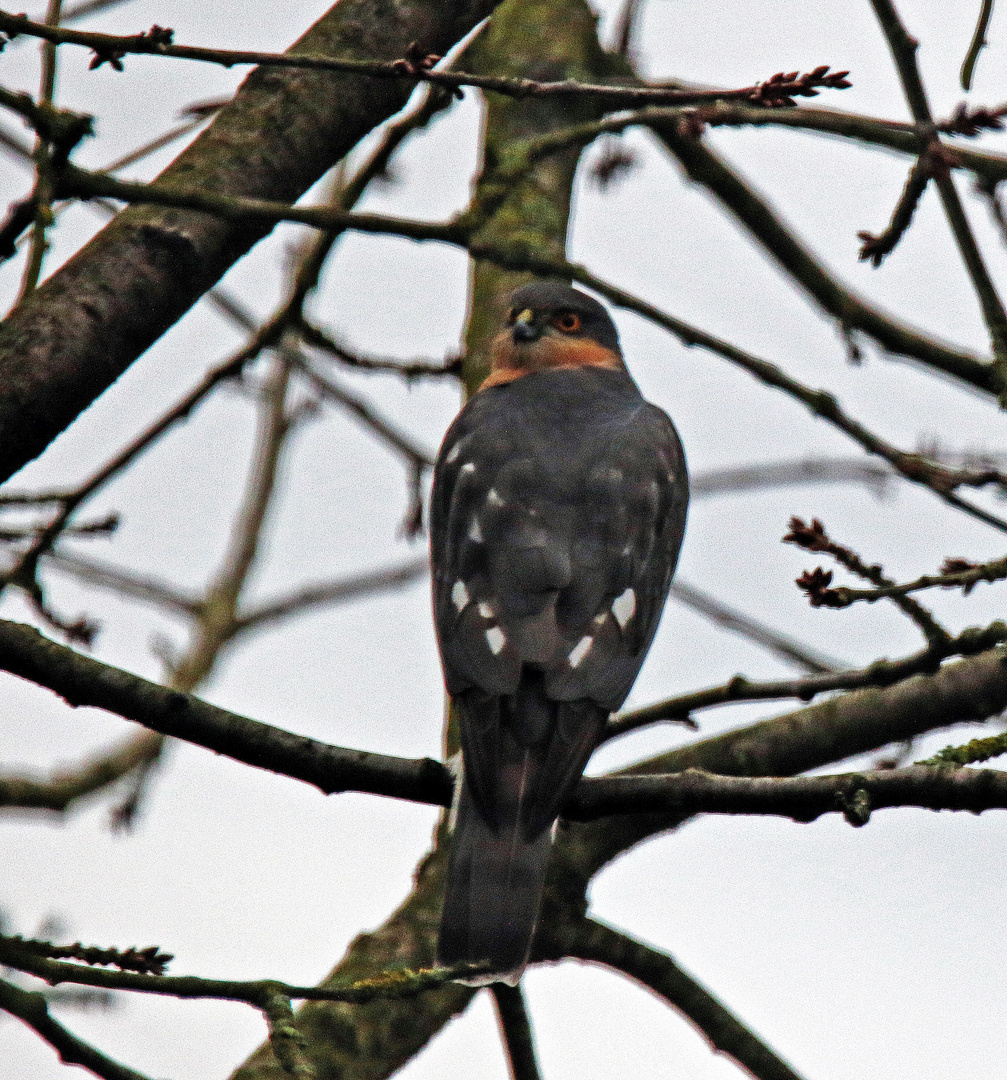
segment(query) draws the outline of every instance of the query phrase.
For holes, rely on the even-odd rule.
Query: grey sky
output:
[[[629,855],[599,876],[591,897],[598,915],[667,949],[811,1080],[1000,1078],[1004,990],[1005,818],[886,810],[859,831],[832,819],[806,827],[774,820],[704,818]],[[1,906],[19,933],[58,913],[70,939],[119,946],[157,944],[176,955],[174,973],[317,981],[356,933],[379,924],[404,895],[437,816],[432,809],[355,794],[331,797],[187,746],[174,746],[132,835],[109,834],[105,799],[58,826],[8,817],[0,820]],[[906,449],[928,435],[951,447],[1004,450],[1003,419],[994,406],[865,346],[866,363],[852,368],[836,331],[648,138],[627,136],[642,165],[606,193],[580,182],[571,251],[598,274],[836,394],[857,418]],[[697,501],[682,556],[681,576],[830,654],[856,664],[918,648],[917,630],[881,604],[838,613],[808,608],[792,581],[817,558],[779,543],[790,514],[822,517],[836,536],[901,578],[936,569],[947,554],[982,559],[1003,553],[1001,535],[948,510],[930,493],[902,485],[883,503],[861,488],[808,486]],[[398,593],[311,614],[237,646],[204,694],[234,710],[333,742],[403,755],[439,755],[442,696],[425,582]],[[812,135],[753,128],[709,135],[844,280],[916,325],[985,353],[985,331],[933,191],[926,194],[911,232],[879,271],[857,261],[856,231],[883,229],[906,176],[906,160]],[[733,86],[825,63],[852,70],[853,89],[823,94],[818,103],[900,119],[907,116],[893,69],[866,0],[646,0],[638,48],[647,72]],[[98,498],[90,511],[122,510],[125,522],[113,541],[93,540],[78,550],[196,587],[219,557],[248,463],[251,406],[234,390],[222,390]],[[395,538],[407,502],[404,469],[349,418],[330,411],[296,438],[256,591],[264,597],[306,580],[389,564],[423,547]],[[615,312],[631,367],[647,394],[676,418],[694,470],[817,454],[856,454],[857,447],[793,402],[711,355],[687,349],[634,315]],[[531,970],[525,981],[545,1073],[550,1080],[666,1076],[713,1080],[739,1075],[678,1016],[614,974],[569,965]],[[349,235],[331,262],[313,309],[319,321],[365,350],[438,357],[456,349],[464,315],[467,260],[455,249]],[[201,303],[14,483],[19,487],[66,484],[100,462],[238,343],[235,332]],[[260,1018],[245,1006],[136,998],[110,1013],[64,1014],[73,1030],[149,1076],[182,1080],[224,1077],[265,1034]],[[84,50],[63,50],[57,100],[98,115],[98,136],[80,152],[84,164],[104,164],[170,126],[180,106],[228,93],[243,73],[141,57],[127,58],[125,73],[87,72]],[[280,50],[327,8],[325,0],[201,4],[142,0],[87,24],[126,33],[157,23],[174,27],[179,42]],[[396,160],[397,183],[367,196],[366,208],[440,219],[464,204],[477,155],[478,110],[472,94]],[[641,704],[743,672],[767,677],[788,670],[767,654],[671,603],[631,702]],[[7,769],[65,764],[124,735],[127,725],[95,710],[71,711],[50,694],[3,675],[0,759]],[[179,631],[147,607],[87,590],[53,572],[53,598],[64,612],[88,611],[104,623],[94,655],[152,678],[160,673],[150,640]],[[961,98],[956,79],[978,5],[902,0],[936,114],[945,116]],[[400,1074],[410,1080],[502,1079],[507,1073],[488,1002],[482,998]],[[457,393],[444,385],[342,375],[432,450],[457,407]],[[224,285],[263,316],[280,293],[283,252],[299,231],[282,226],[229,274]],[[0,1073],[39,1080],[68,1076],[32,1032],[0,1019]],[[1007,13],[997,11],[970,101],[998,105],[1007,50]],[[931,599],[952,627],[983,624],[1002,611],[1002,586]],[[591,769],[608,768],[691,737],[676,727],[656,727],[605,747]],[[0,56],[0,82],[35,90],[38,50],[24,43]],[[75,207],[58,233],[51,269],[99,226],[100,216]],[[737,705],[701,715],[703,734],[787,710],[788,705]],[[1007,281],[1007,253],[976,203],[972,219],[997,280]],[[0,155],[2,190],[20,196],[28,174]],[[20,277],[21,261],[0,267],[0,293],[9,304]],[[172,157],[172,149],[133,171],[147,178]],[[943,733],[920,743],[919,758],[952,740]],[[27,616],[15,599],[2,614]]]

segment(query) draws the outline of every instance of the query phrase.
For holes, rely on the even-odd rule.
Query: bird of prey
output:
[[[539,281],[514,292],[506,325],[493,341],[491,373],[448,429],[436,463],[431,504],[431,535],[435,622],[448,693],[458,714],[462,762],[438,951],[439,963],[483,962],[491,969],[471,982],[517,982],[529,957],[555,825],[607,722],[628,695],[657,629],[683,537],[689,490],[683,451],[673,423],[661,409],[646,401],[625,367],[615,326],[604,307],[586,294],[559,282]]]

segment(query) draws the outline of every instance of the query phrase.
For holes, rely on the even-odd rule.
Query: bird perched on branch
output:
[[[664,411],[645,400],[624,365],[615,326],[602,304],[563,283],[537,282],[516,291],[505,327],[493,341],[491,373],[449,428],[436,462],[431,508],[435,620],[446,682],[460,725],[462,769],[438,949],[439,963],[488,962],[492,971],[472,982],[517,981],[527,961],[536,922],[555,823],[594,749],[610,713],[623,704],[651,644],[668,592],[684,531],[688,489],[684,456],[675,428]]]

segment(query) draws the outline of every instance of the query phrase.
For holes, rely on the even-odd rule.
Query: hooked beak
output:
[[[534,341],[540,336],[541,330],[534,325],[534,312],[530,309],[524,309],[517,317],[512,328],[512,336],[515,343],[525,343]]]

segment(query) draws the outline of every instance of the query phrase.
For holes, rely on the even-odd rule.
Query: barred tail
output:
[[[495,830],[487,823],[473,800],[467,783],[463,781],[459,797],[438,946],[438,962],[443,965],[487,961],[492,965],[492,973],[463,980],[477,986],[499,981],[516,985],[527,962],[540,905],[552,839],[552,828],[546,828],[529,842],[523,834],[519,813],[507,814]]]

